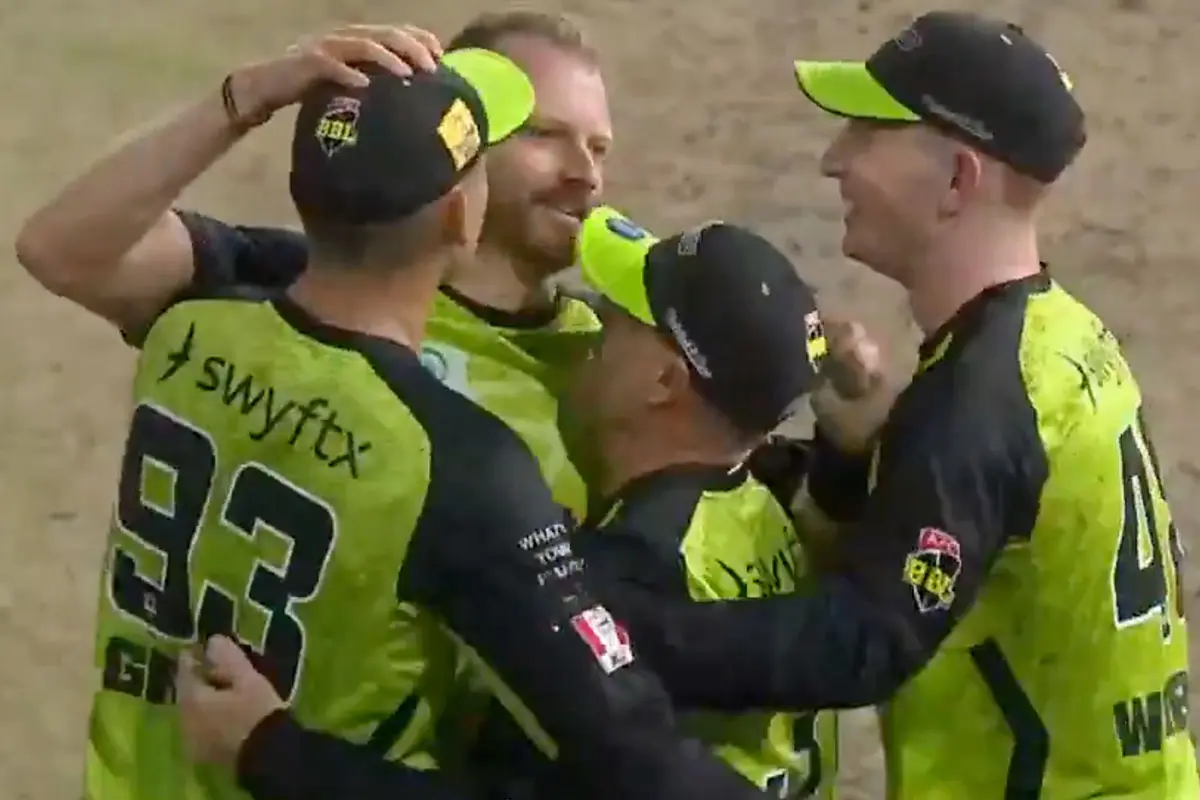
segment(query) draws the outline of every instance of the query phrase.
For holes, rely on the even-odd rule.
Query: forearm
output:
[[[439,773],[422,771],[387,761],[375,751],[332,736],[304,728],[285,711],[279,711],[264,719],[251,733],[239,752],[237,769],[239,785],[256,800],[326,800],[330,798],[353,798],[357,800],[470,800],[466,790],[453,785]]]
[[[202,174],[237,141],[238,136],[225,113],[219,91],[215,90],[167,119],[135,134],[62,190],[28,219],[20,232],[17,244],[22,263],[35,272],[40,265],[46,273],[54,273],[58,264],[98,270],[115,269],[123,257],[157,225],[186,187]]]
[[[635,642],[663,679],[680,708],[741,712],[751,709],[783,709],[801,711],[829,708],[854,708],[882,703],[933,654],[933,646],[909,632],[900,620],[863,602],[854,590],[833,580],[812,595],[756,601],[656,609],[653,618],[661,620],[659,630],[644,630],[644,626],[633,626]],[[644,608],[637,616],[644,622],[652,617]],[[704,630],[710,635],[697,637]]]

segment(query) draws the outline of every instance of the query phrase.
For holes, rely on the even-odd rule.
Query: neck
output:
[[[1036,274],[1041,270],[1035,228],[1031,219],[1010,219],[1001,221],[991,220],[986,223],[964,224],[927,253],[910,273],[915,277],[907,289],[914,319],[925,335],[932,334],[953,318],[960,308],[990,287]]]
[[[351,268],[313,263],[289,289],[288,294],[295,302],[325,324],[394,341],[415,351],[419,349],[437,289],[439,270],[415,264],[390,272],[376,271],[365,267]]]
[[[680,431],[661,425],[639,430],[628,429],[608,435],[601,448],[605,466],[599,487],[602,496],[611,497],[635,479],[672,467],[687,464],[696,464],[733,467],[743,461],[748,454],[743,450],[723,446],[712,440],[705,441],[705,437],[680,435]]]
[[[553,295],[545,279],[545,269],[517,258],[494,247],[488,246],[481,242],[475,258],[461,269],[449,285],[458,293],[481,305],[505,311],[524,311],[552,306]]]

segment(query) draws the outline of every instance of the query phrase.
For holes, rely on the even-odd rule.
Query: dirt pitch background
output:
[[[791,56],[860,56],[925,5],[912,0],[564,0],[561,7],[586,21],[606,57],[620,144],[611,170],[610,199],[652,224],[669,226],[715,217],[752,223],[787,245],[834,305],[857,313],[891,341],[901,362],[910,357],[912,340],[897,293],[838,256],[840,206],[832,188],[815,179],[816,158],[833,127],[799,99],[788,75]],[[1195,198],[1200,177],[1200,91],[1191,85],[1200,24],[1190,0],[973,0],[966,5],[1005,15],[1038,34],[1074,76],[1091,119],[1091,143],[1046,218],[1046,252],[1061,279],[1100,310],[1127,344],[1148,396],[1149,413],[1169,475],[1179,526],[1199,554],[1200,428],[1194,425],[1200,377],[1197,253],[1200,237]],[[68,800],[77,797],[90,677],[89,654],[96,576],[124,420],[131,356],[106,327],[38,290],[9,257],[0,276],[0,483],[5,522],[0,545],[0,794],[9,800]],[[0,238],[10,241],[22,216],[119,133],[215,85],[230,65],[286,46],[295,35],[345,21],[407,20],[448,33],[485,5],[478,0],[425,4],[420,14],[373,0],[42,0],[0,4],[0,67],[6,89],[0,131]],[[244,144],[189,195],[189,204],[242,221],[289,222],[283,157],[288,124],[279,121]],[[867,713],[846,724],[843,781],[847,800],[879,796],[879,757]],[[1194,556],[1188,567],[1189,602],[1195,614],[1200,574]]]

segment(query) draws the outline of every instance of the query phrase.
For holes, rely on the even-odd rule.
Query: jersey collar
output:
[[[961,306],[954,316],[926,338],[920,346],[917,374],[922,373],[946,357],[957,340],[961,340],[972,335],[983,317],[983,311],[994,303],[1003,301],[1016,295],[1026,295],[1047,290],[1052,283],[1047,269],[1047,265],[1043,263],[1041,271],[1033,275],[994,285],[986,289]]]
[[[742,485],[748,477],[748,472],[744,465],[722,465],[686,463],[673,465],[639,476],[629,481],[607,498],[602,498],[589,504],[589,511],[585,526],[601,528],[613,518],[623,505],[653,493],[683,485],[695,487],[701,491],[711,491],[715,492],[730,491]]]

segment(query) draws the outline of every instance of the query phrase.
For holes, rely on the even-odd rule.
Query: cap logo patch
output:
[[[357,99],[344,96],[332,98],[316,125],[315,135],[322,149],[327,156],[332,156],[341,149],[354,146],[358,139],[358,130],[361,102]]]
[[[606,226],[610,232],[625,240],[633,242],[639,241],[645,238],[649,235],[646,230],[626,218],[617,216],[606,218]]]
[[[821,364],[828,354],[829,347],[822,322],[818,311],[811,311],[804,316],[806,335],[806,350],[808,359],[814,370],[819,370]]]
[[[477,155],[481,147],[481,135],[475,119],[470,109],[462,99],[456,99],[445,113],[437,129],[438,134],[457,169],[460,170]]]

